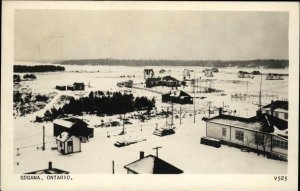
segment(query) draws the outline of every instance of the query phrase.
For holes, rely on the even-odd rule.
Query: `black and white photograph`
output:
[[[76,174],[125,176],[130,179],[139,176],[127,174],[162,174],[180,178],[190,175],[266,175],[271,182],[286,181],[295,177],[288,176],[290,167],[298,158],[298,154],[293,152],[298,149],[298,122],[299,98],[295,92],[300,85],[294,80],[299,78],[299,60],[291,59],[291,54],[299,58],[299,52],[291,48],[291,27],[295,19],[289,10],[255,10],[247,11],[242,9],[230,10],[165,9],[159,5],[157,9],[121,8],[102,8],[99,1],[99,9],[46,7],[38,8],[15,8],[11,14],[13,28],[10,35],[13,40],[9,50],[12,60],[1,65],[9,65],[10,70],[4,78],[10,80],[9,86],[10,96],[5,98],[11,103],[9,108],[1,108],[1,112],[10,111],[7,119],[12,126],[1,126],[8,130],[9,134],[1,134],[3,142],[9,137],[11,141],[8,154],[12,160],[8,162],[13,175],[19,175],[19,180],[28,179],[26,184],[36,179],[41,183],[60,177],[70,182]],[[5,85],[1,84],[2,99]],[[288,7],[300,6],[292,2]],[[290,187],[285,190],[293,190],[297,187]]]

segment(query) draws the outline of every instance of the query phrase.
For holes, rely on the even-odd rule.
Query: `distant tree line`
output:
[[[229,61],[215,60],[133,60],[129,59],[125,60],[117,59],[112,59],[106,58],[108,59],[92,59],[72,60],[68,60],[59,62],[60,64],[69,65],[114,65],[137,66],[190,66],[213,67],[236,67],[251,68],[255,67],[276,68],[285,68],[289,66],[289,61],[280,59],[252,60],[233,60]]]
[[[103,115],[104,114],[108,115],[119,114],[124,114],[128,112],[147,110],[149,113],[155,106],[155,100],[154,98],[150,100],[146,97],[138,97],[134,98],[133,94],[123,94],[119,92],[113,92],[91,91],[89,96],[76,99],[72,97],[68,103],[58,109],[54,108],[46,111],[43,118],[37,116],[36,121],[39,122],[45,120],[52,120],[57,118],[66,114],[81,115],[84,113]]]
[[[49,65],[36,65],[32,66],[22,65],[14,65],[14,72],[17,73],[34,72],[47,72],[64,71],[65,69],[65,68],[61,66]]]

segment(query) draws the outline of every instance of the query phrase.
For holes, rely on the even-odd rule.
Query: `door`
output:
[[[73,141],[69,141],[68,143],[67,141],[67,153],[72,153],[73,151]]]

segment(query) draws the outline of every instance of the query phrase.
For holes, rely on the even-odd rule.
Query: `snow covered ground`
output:
[[[95,90],[110,91],[125,90],[116,86],[117,82],[131,79],[136,83],[143,82],[143,71],[145,67],[129,67],[121,66],[117,67],[101,66],[66,66],[66,72],[60,72],[36,74],[38,80],[25,82],[34,93],[45,93],[58,92],[51,102],[43,109],[27,116],[14,119],[14,148],[20,148],[18,157],[16,149],[14,160],[15,173],[22,173],[46,168],[49,160],[53,162],[53,167],[69,171],[73,173],[112,173],[112,160],[115,160],[115,173],[127,173],[123,166],[138,159],[140,151],[144,151],[146,155],[151,154],[155,155],[154,147],[163,146],[159,151],[159,157],[188,173],[287,173],[287,162],[268,159],[253,153],[242,152],[236,148],[222,145],[220,149],[199,144],[200,138],[205,135],[205,123],[201,120],[205,115],[207,118],[208,101],[213,101],[212,108],[220,107],[224,104],[228,109],[237,111],[235,115],[249,117],[254,115],[258,105],[251,104],[253,100],[243,101],[232,100],[230,96],[232,92],[246,92],[246,83],[232,83],[232,80],[248,81],[248,91],[259,91],[260,78],[248,79],[240,79],[236,77],[239,70],[252,71],[257,69],[221,69],[214,77],[214,88],[225,90],[226,95],[222,96],[218,93],[210,94],[199,94],[195,96],[203,96],[208,98],[196,100],[196,123],[194,123],[193,112],[193,105],[182,106],[182,125],[179,125],[179,118],[174,119],[176,134],[164,137],[159,137],[152,134],[157,124],[160,128],[165,124],[166,118],[152,119],[143,123],[132,119],[133,125],[126,125],[127,134],[120,136],[114,136],[121,132],[122,127],[98,128],[93,129],[95,136],[87,143],[82,143],[82,152],[65,156],[60,154],[55,150],[50,149],[56,144],[53,135],[53,123],[32,123],[36,116],[41,116],[48,109],[54,106],[58,106],[57,101],[61,95],[69,95],[73,96],[76,92],[61,92],[54,89],[55,85],[65,85],[77,82],[83,82],[92,86],[86,89],[85,94]],[[281,99],[287,99],[288,77],[280,81],[268,81],[263,79],[262,91],[276,90]],[[144,90],[132,89],[133,96],[142,96],[155,97],[158,111],[171,106],[161,102],[161,95]],[[86,121],[92,127],[101,124],[102,119],[106,122],[110,120],[117,120],[117,116],[100,117],[93,115],[79,116]],[[148,139],[145,141],[119,148],[114,146],[115,141],[123,139]],[[164,67],[167,76],[169,74],[182,80],[182,72],[185,67]],[[46,130],[46,151],[40,149],[42,141],[42,125]],[[201,72],[203,68],[194,67],[196,77],[206,79]],[[281,73],[288,73],[288,70],[261,70],[264,73],[272,72]],[[174,104],[174,116],[179,115],[180,105]],[[122,78],[119,76],[134,74],[135,78]],[[146,67],[151,68],[157,73],[161,67]],[[269,103],[271,97],[262,101]],[[191,86],[185,88],[186,91],[191,91]],[[109,131],[110,138],[107,137],[107,131]],[[162,91],[169,91],[167,88]]]

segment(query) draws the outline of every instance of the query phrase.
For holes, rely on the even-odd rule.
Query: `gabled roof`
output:
[[[57,119],[53,121],[53,123],[67,128],[71,128],[72,127],[74,123],[72,123],[72,122],[61,119]]]
[[[288,127],[288,122],[279,118],[273,117],[271,115],[267,114],[262,114],[259,116],[255,116],[250,118],[246,118],[227,115],[220,115],[206,120],[209,122],[220,123],[218,124],[228,125],[241,128],[264,132],[268,133],[272,133],[276,131],[276,133],[280,132],[281,131],[287,131]]]
[[[70,138],[71,137],[69,133],[65,132],[62,132],[61,134],[56,137],[56,139],[62,142],[64,142]]]
[[[174,166],[159,158],[152,155],[148,155],[148,156],[133,162],[125,166],[124,167],[124,168],[132,171],[139,174],[179,174],[183,173],[183,171]]]
[[[167,81],[180,81],[178,80],[173,77],[169,76],[165,76],[161,79]]]
[[[54,168],[50,169],[45,169],[31,172],[25,173],[23,174],[70,174],[68,173],[70,172],[66,171],[60,169]]]
[[[147,78],[146,81],[160,81],[162,79],[160,78]]]
[[[174,91],[170,93],[167,94],[174,97],[192,97],[190,95],[185,92],[181,90],[177,90],[179,91]]]
[[[54,123],[67,128],[71,128],[74,124],[79,123],[83,124],[88,125],[87,123],[80,119],[76,118],[72,117],[74,118],[61,119],[57,119],[52,122]]]
[[[228,115],[221,115],[208,119],[207,118],[207,122],[212,122],[220,124],[232,126],[255,131],[259,131],[266,132],[270,133],[274,131],[270,117],[268,114],[263,114],[260,116],[255,116],[250,118],[246,118]]]
[[[274,106],[274,110],[277,109],[281,109],[288,110],[288,101],[282,101],[278,100],[273,102]],[[263,107],[264,108],[271,108],[271,105],[272,103],[269,104]]]
[[[84,83],[78,83],[76,82],[72,85],[77,85],[84,86]]]

